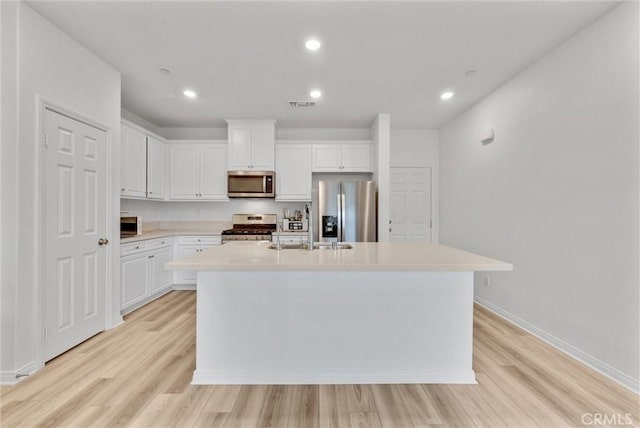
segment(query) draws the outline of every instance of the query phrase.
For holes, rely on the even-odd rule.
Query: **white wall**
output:
[[[426,167],[431,168],[432,178],[432,242],[439,242],[439,130],[435,129],[394,129],[393,126],[391,130],[390,167]]]
[[[40,16],[24,3],[2,2],[2,39],[16,44],[5,51],[3,42],[2,58],[3,72],[6,64],[17,64],[19,74],[18,79],[2,75],[3,93],[3,131],[2,197],[17,201],[13,207],[3,208],[2,295],[3,314],[2,335],[3,344],[1,365],[2,381],[6,381],[17,372],[31,371],[39,367],[41,330],[40,317],[39,276],[41,263],[39,242],[40,234],[39,202],[41,197],[40,174],[40,100],[55,104],[71,112],[108,127],[107,142],[113,155],[107,166],[113,170],[112,196],[113,221],[110,225],[117,236],[113,241],[117,245],[110,246],[111,258],[119,261],[118,226],[119,199],[118,195],[119,165],[115,160],[119,159],[118,146],[120,127],[120,74]],[[115,262],[112,273],[116,286],[114,301],[119,302],[119,263]],[[14,101],[5,99],[6,84],[17,87],[17,96]],[[11,119],[5,104],[10,102],[17,113],[17,122]],[[112,308],[112,320],[119,318],[119,303]],[[13,337],[13,342],[7,349],[4,345],[5,335]],[[4,307],[11,307],[14,312],[5,318]],[[12,227],[14,232],[5,236],[8,227]],[[15,256],[6,252],[7,248],[13,248]],[[17,45],[17,55],[10,52]]]
[[[491,286],[482,286],[482,275],[476,276],[476,295],[478,299],[570,353],[638,391],[640,322],[639,317],[639,128],[638,3],[624,3],[546,55],[478,104],[443,127],[440,136],[440,238],[443,243],[514,263],[513,273],[491,274]],[[495,141],[486,147],[480,144],[480,135],[489,127],[495,127]]]
[[[0,314],[0,381],[4,381],[6,376],[10,379],[15,376],[13,371],[14,363],[13,346],[15,335],[17,267],[17,243],[18,221],[17,198],[17,165],[18,155],[17,132],[17,36],[17,2],[0,2],[0,50],[1,54],[0,69],[0,174]]]

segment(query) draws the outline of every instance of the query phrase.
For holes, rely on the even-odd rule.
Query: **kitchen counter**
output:
[[[318,249],[311,251],[300,249],[285,249],[277,251],[268,247],[272,244],[265,242],[240,242],[228,242],[222,246],[208,249],[187,259],[175,261],[166,266],[173,270],[229,271],[361,271],[508,271],[514,269],[511,264],[438,244],[405,242],[385,243],[352,243],[353,249]]]
[[[176,222],[152,222],[144,223],[143,232],[141,235],[136,235],[119,239],[121,243],[128,243],[151,239],[178,236],[220,236],[222,231],[231,227],[231,223],[227,222],[211,221],[212,222],[192,221]]]
[[[270,243],[232,242],[168,264],[167,268],[179,270],[197,270],[196,366],[193,378],[193,384],[282,384],[397,383],[476,383],[472,362],[473,340],[473,293],[474,271],[512,271],[511,264],[437,244],[415,243],[353,243],[354,249],[287,249],[278,251],[269,248]]]
[[[151,239],[158,238],[177,236],[220,236],[222,231],[223,230],[209,229],[184,229],[182,230],[155,230],[147,232],[144,232],[140,235],[136,235],[128,237],[121,237],[120,243],[128,243]]]

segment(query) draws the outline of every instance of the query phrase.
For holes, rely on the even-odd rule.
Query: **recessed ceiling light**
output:
[[[444,100],[449,99],[452,97],[453,97],[454,93],[450,91],[448,91],[443,93],[442,93],[440,97]]]
[[[183,93],[186,97],[190,98],[194,98],[196,97],[196,93],[192,90],[188,89],[186,91],[185,89]]]
[[[317,98],[316,99],[321,97],[322,96],[322,92],[319,90],[313,90],[310,92],[310,96],[313,98]]]
[[[308,50],[314,51],[319,49],[321,45],[321,43],[316,39],[310,39],[306,41],[305,45]]]

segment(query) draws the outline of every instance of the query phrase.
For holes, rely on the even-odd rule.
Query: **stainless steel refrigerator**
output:
[[[376,230],[377,215],[376,210],[376,186],[374,181],[318,181],[318,198],[317,202],[318,210],[318,241],[359,242],[373,242],[377,241]]]

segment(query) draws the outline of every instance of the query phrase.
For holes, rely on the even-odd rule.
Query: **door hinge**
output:
[[[432,228],[432,222],[430,219],[430,228]]]
[[[45,342],[48,338],[48,329],[46,328],[44,328],[43,332],[44,336],[44,337]]]
[[[48,148],[48,135],[46,132],[44,135],[44,144],[45,148]]]

